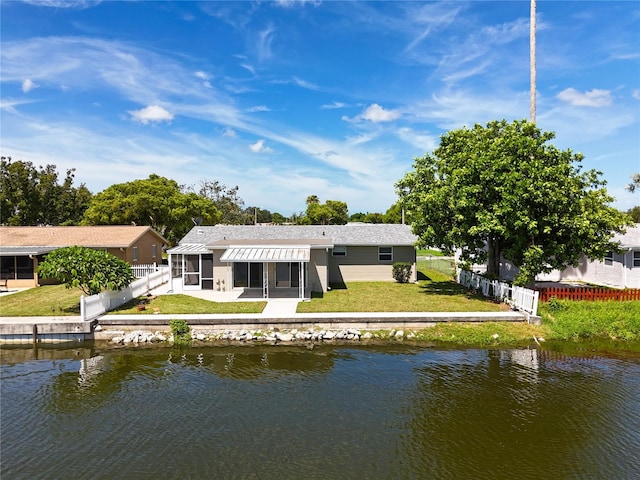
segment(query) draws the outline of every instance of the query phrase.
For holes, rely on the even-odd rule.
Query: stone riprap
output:
[[[314,343],[330,341],[354,341],[374,339],[393,339],[398,340],[415,338],[415,332],[406,333],[402,330],[393,330],[382,332],[362,332],[357,329],[325,330],[301,330],[294,329],[287,331],[281,331],[272,329],[266,330],[242,330],[209,331],[203,330],[194,330],[190,332],[192,341],[204,342],[267,343],[271,344],[300,342],[305,343],[310,342]],[[141,330],[137,330],[130,332],[115,331],[110,343],[118,345],[132,345],[149,343],[174,342],[174,335],[158,331],[153,332]]]

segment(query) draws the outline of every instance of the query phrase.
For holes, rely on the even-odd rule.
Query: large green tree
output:
[[[83,183],[77,188],[73,186],[75,168],[67,170],[65,178],[60,182],[55,164],[37,167],[32,162],[18,161],[12,161],[12,157],[0,157],[0,210],[2,217],[0,221],[4,224],[15,226],[42,225],[76,225],[81,221],[91,199],[91,193]]]
[[[324,203],[321,203],[316,195],[311,195],[306,200],[307,206],[305,214],[307,223],[313,224],[326,225],[331,224],[338,225],[345,224],[349,221],[348,208],[346,202],[335,200],[328,200]]]
[[[569,150],[560,151],[548,142],[554,138],[554,133],[544,132],[525,120],[508,123],[504,120],[451,131],[442,136],[440,144],[433,152],[415,160],[413,169],[396,183],[397,191],[412,220],[413,229],[423,246],[438,247],[449,251],[460,248],[462,260],[477,263],[487,262],[487,272],[498,276],[501,257],[519,268],[516,284],[530,284],[537,274],[576,265],[583,254],[592,259],[603,258],[606,252],[616,248],[611,239],[613,234],[623,232],[628,220],[627,215],[608,205],[614,200],[608,194],[598,172],[594,170],[582,172],[580,163],[584,156]]]
[[[244,202],[238,194],[239,186],[229,187],[217,181],[203,180],[199,185],[198,194],[202,197],[211,200],[220,213],[219,223],[231,225],[236,224],[245,224],[250,220],[243,206]],[[252,212],[251,218],[254,216]]]
[[[87,295],[93,295],[106,290],[118,291],[127,287],[135,278],[129,264],[105,251],[76,246],[59,248],[48,254],[38,268],[39,277],[55,279],[65,284],[65,288],[78,288]]]
[[[199,195],[192,191],[188,191],[173,180],[153,174],[149,178],[113,185],[94,196],[89,207],[85,213],[83,223],[90,225],[109,225],[126,224],[149,225],[164,236],[171,244],[175,244],[197,223],[213,225],[219,221],[221,215],[212,200]]]

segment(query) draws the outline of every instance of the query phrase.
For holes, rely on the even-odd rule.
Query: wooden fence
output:
[[[567,287],[547,287],[538,289],[539,293],[539,300],[545,302],[554,297],[558,299],[597,301],[603,301],[607,300],[614,301],[625,301],[640,300],[640,289],[629,289],[621,290],[605,288],[591,287],[577,287],[573,288]]]

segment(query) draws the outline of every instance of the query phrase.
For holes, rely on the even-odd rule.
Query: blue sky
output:
[[[287,215],[304,210],[306,196],[346,201],[350,212],[384,212],[396,199],[393,184],[411,168],[414,158],[437,147],[440,135],[448,130],[504,118],[509,121],[529,117],[529,1],[377,2],[293,1],[259,2],[108,2],[52,0],[25,2],[1,1],[1,154],[40,165],[55,164],[63,177],[67,168],[76,168],[76,186],[83,182],[94,194],[112,185],[157,173],[189,186],[211,179],[238,188],[246,206],[257,206]],[[537,121],[539,128],[556,132],[555,145],[585,154],[583,168],[601,170],[619,209],[640,205],[640,194],[624,191],[632,173],[640,171],[640,3],[636,1],[537,1]]]

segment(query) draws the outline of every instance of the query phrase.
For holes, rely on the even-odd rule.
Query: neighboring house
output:
[[[36,272],[38,264],[48,253],[62,247],[81,246],[106,251],[133,265],[140,264],[161,263],[163,249],[168,242],[157,232],[148,226],[42,226],[34,227],[26,226],[12,227],[0,226],[0,275],[2,279],[8,279],[7,287],[34,287],[47,281],[39,278]]]
[[[175,247],[168,250],[172,274],[172,290],[227,290],[236,288],[262,290],[262,298],[269,298],[273,289],[287,290],[300,298],[308,298],[311,292],[326,292],[332,284],[342,285],[350,281],[393,281],[392,266],[394,262],[408,262],[412,264],[412,281],[417,280],[415,243],[417,239],[408,225],[374,224],[349,224],[321,226],[258,225],[244,226],[221,225],[194,227]]]
[[[628,228],[625,234],[613,236],[613,241],[619,243],[622,253],[616,253],[611,250],[602,261],[590,261],[584,256],[577,267],[570,267],[562,271],[555,270],[548,274],[541,274],[535,279],[539,282],[566,282],[575,281],[619,288],[640,288],[640,223]]]

